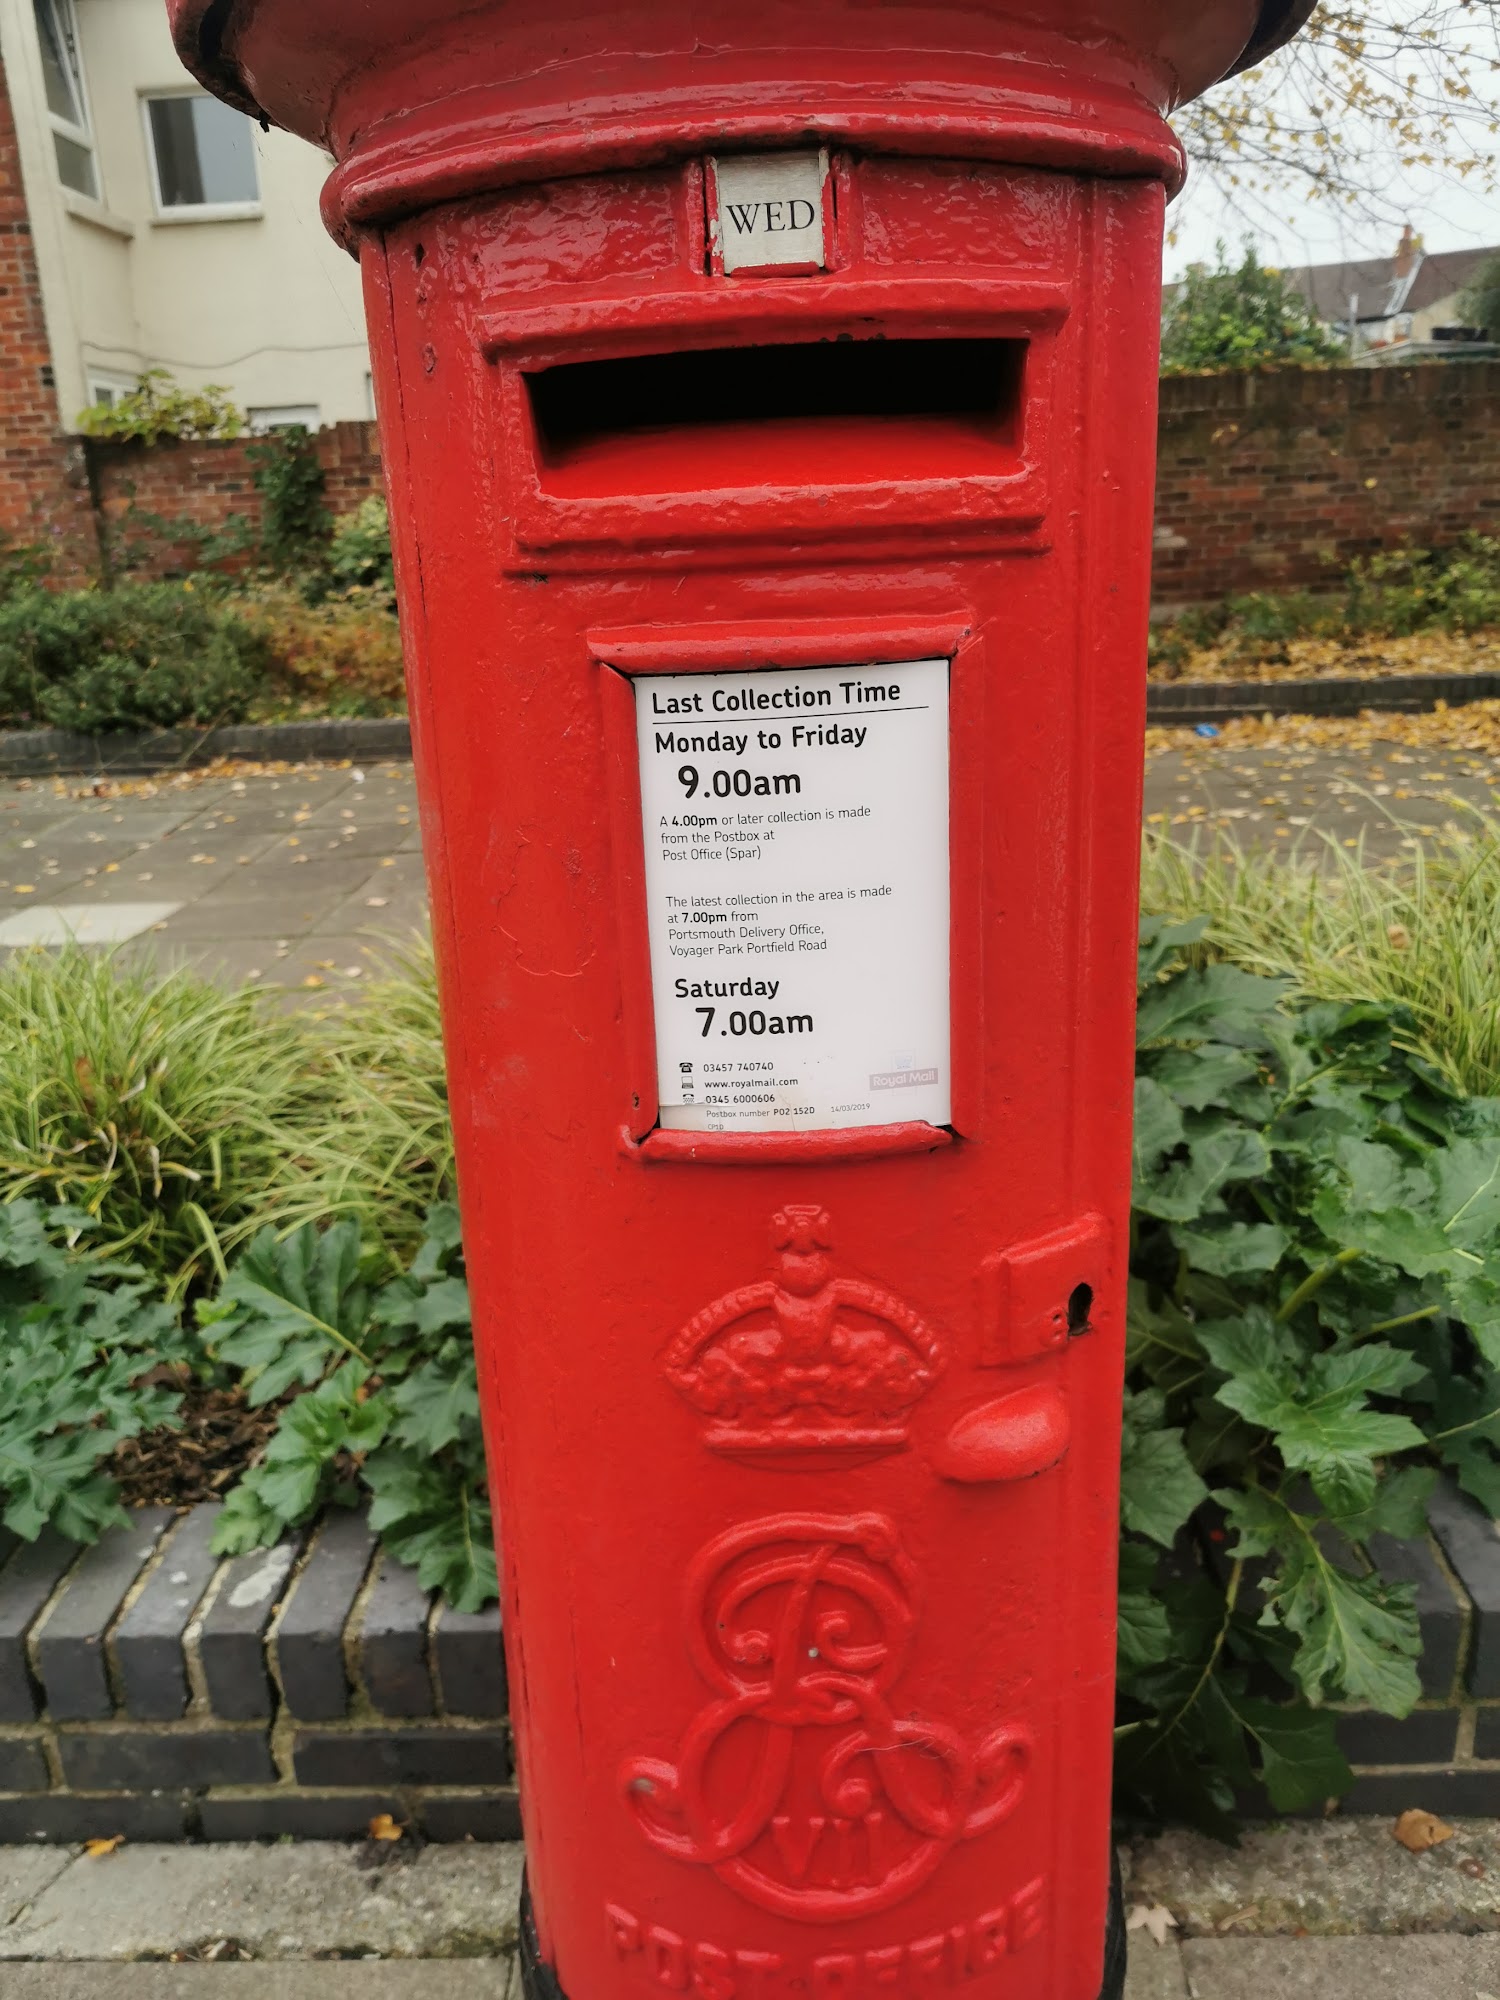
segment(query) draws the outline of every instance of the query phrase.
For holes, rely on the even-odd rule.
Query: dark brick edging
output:
[[[385,718],[331,718],[268,724],[247,724],[208,729],[188,728],[93,737],[60,730],[0,731],[0,778],[68,774],[135,775],[189,768],[221,758],[292,762],[351,759],[408,759],[411,753],[410,727],[406,717]]]
[[[340,1512],[272,1549],[220,1560],[209,1550],[218,1504],[185,1510],[144,1509],[85,1551],[48,1532],[34,1545],[0,1537],[0,1844],[73,1841],[119,1833],[138,1840],[361,1837],[376,1814],[387,1813],[435,1842],[520,1837],[498,1611],[459,1616],[380,1550],[362,1514]],[[1421,1706],[1402,1722],[1354,1709],[1339,1715],[1339,1736],[1357,1774],[1345,1811],[1390,1813],[1415,1803],[1442,1814],[1494,1813],[1500,1794],[1500,1534],[1475,1505],[1448,1486],[1433,1501],[1431,1536],[1378,1550],[1384,1573],[1413,1585],[1423,1638]]]
[[[1500,673],[1335,678],[1258,682],[1154,682],[1148,687],[1147,718],[1150,724],[1186,726],[1260,714],[1350,716],[1367,710],[1408,713],[1434,710],[1441,702],[1456,707],[1472,702],[1500,698]]]
[[[383,1812],[434,1841],[519,1837],[498,1611],[463,1616],[420,1586],[415,1574],[381,1554],[363,1514],[336,1512],[311,1532],[239,1558],[216,1558],[208,1547],[219,1510],[216,1503],[185,1510],[142,1509],[85,1551],[49,1532],[33,1545],[6,1536],[0,1551],[0,1843],[66,1842],[121,1833],[138,1840],[358,1837]]]

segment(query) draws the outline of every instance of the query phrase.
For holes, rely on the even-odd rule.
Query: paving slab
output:
[[[520,1988],[511,1959],[458,1964],[326,1963],[268,1966],[242,1963],[14,1966],[6,1970],[4,2000],[507,2000]]]
[[[1182,1949],[1189,2000],[1406,2000],[1495,2000],[1500,1993],[1500,1940],[1459,1937],[1354,1938],[1286,1940],[1255,1939],[1189,1942]]]
[[[1459,1820],[1453,1839],[1416,1856],[1391,1837],[1391,1818],[1334,1819],[1322,1822],[1298,1822],[1248,1829],[1237,1849],[1181,1829],[1132,1843],[1126,1862],[1126,1903],[1162,1904],[1172,1913],[1182,1938],[1224,1936],[1226,1928],[1259,1935],[1392,1935],[1400,1933],[1500,1933],[1500,1824],[1493,1820]],[[1412,1805],[1420,1805],[1420,1777],[1407,1778]]]
[[[0,1926],[11,1925],[36,1898],[73,1864],[74,1854],[68,1847],[42,1847],[0,1846]]]
[[[1181,1951],[1174,1940],[1159,1946],[1148,1936],[1137,1933],[1130,1937],[1124,2000],[1189,2000],[1189,1989]]]
[[[432,1846],[411,1857],[399,1850],[370,1866],[364,1845],[272,1845],[158,1846],[126,1844],[105,1858],[80,1857],[34,1896],[27,1911],[0,1931],[0,1960],[116,1961],[200,1953],[227,1939],[253,1959],[284,1961],[315,1956],[447,1959],[499,1957],[515,1943],[522,1856],[520,1844]],[[0,1979],[5,2000],[13,1993],[9,1970]]]

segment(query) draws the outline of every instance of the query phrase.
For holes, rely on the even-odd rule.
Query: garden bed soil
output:
[[[258,1459],[275,1431],[282,1409],[280,1401],[252,1409],[240,1388],[215,1388],[190,1383],[175,1423],[119,1443],[105,1468],[120,1485],[122,1502],[128,1507],[159,1506],[181,1507],[219,1498]]]

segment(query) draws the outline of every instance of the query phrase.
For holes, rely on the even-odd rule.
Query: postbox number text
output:
[[[634,681],[661,1123],[668,1128],[733,1132],[850,1128],[949,1118],[948,661],[930,660],[856,671],[845,668],[640,676]]]

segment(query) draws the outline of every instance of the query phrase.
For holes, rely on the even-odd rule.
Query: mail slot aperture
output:
[[[720,347],[565,363],[525,375],[543,489],[578,497],[636,490],[683,492],[766,485],[821,486],[992,473],[1014,465],[1020,448],[1028,343],[1020,338],[840,338]]]

